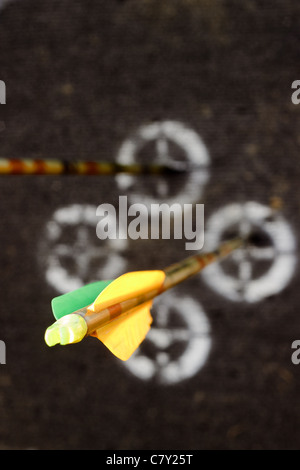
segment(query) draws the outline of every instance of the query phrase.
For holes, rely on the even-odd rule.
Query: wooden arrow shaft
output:
[[[137,163],[131,164],[124,164],[112,162],[90,161],[65,161],[57,159],[12,159],[0,158],[0,175],[89,175],[112,175],[120,173],[127,173],[135,175],[142,174],[172,174],[183,173],[191,170],[188,165],[183,162],[182,163],[172,162],[168,165],[154,164],[141,164]]]
[[[241,247],[244,241],[238,237],[237,239],[226,241],[220,245],[218,249],[208,253],[198,254],[185,259],[166,268],[164,271],[166,275],[165,280],[160,288],[146,292],[136,297],[128,299],[110,306],[98,312],[89,313],[87,308],[83,309],[76,313],[83,315],[87,323],[88,327],[87,335],[92,334],[96,329],[120,316],[125,314],[130,310],[148,301],[152,300],[159,295],[199,272],[207,266],[212,263],[222,259],[236,249]]]

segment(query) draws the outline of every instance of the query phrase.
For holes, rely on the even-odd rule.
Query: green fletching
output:
[[[62,295],[57,297],[53,298],[51,304],[53,313],[56,320],[57,320],[64,316],[74,312],[83,308],[93,303],[97,296],[113,281],[111,280],[107,281],[100,281],[86,285],[76,290]]]

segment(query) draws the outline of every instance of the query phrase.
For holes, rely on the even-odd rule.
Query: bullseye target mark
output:
[[[51,219],[46,225],[44,239],[41,244],[40,252],[45,265],[45,275],[49,284],[62,294],[79,288],[88,283],[104,279],[108,280],[118,276],[126,269],[127,263],[121,253],[127,246],[127,239],[120,239],[100,241],[96,236],[95,228],[98,220],[96,216],[96,207],[89,205],[74,204],[55,211]]]
[[[247,246],[235,251],[229,259],[206,268],[202,274],[203,278],[213,290],[233,301],[258,302],[269,296],[279,293],[286,287],[292,278],[296,267],[296,243],[293,232],[287,221],[279,214],[269,207],[255,202],[249,202],[244,204],[231,204],[217,211],[208,221],[206,225],[206,236],[205,249],[210,250],[218,246],[221,241],[229,236],[241,236],[250,240]]]
[[[163,385],[172,385],[188,379],[197,374],[207,361],[211,347],[210,325],[207,317],[198,301],[188,296],[179,296],[175,294],[166,293],[153,308],[154,323],[145,340],[140,347],[129,360],[124,363],[125,368],[138,378],[145,381],[153,381]]]
[[[192,167],[195,171],[188,171],[180,177],[180,181],[175,186],[162,175],[156,175],[154,182],[149,181],[146,189],[143,182],[139,181],[139,177],[126,174],[120,174],[115,177],[120,190],[129,191],[132,203],[143,203],[147,205],[154,203],[160,203],[163,199],[164,203],[172,204],[176,202],[182,204],[195,202],[200,199],[203,189],[209,178],[209,170],[210,158],[205,144],[197,133],[180,122],[174,121],[162,121],[139,127],[133,136],[125,140],[118,151],[117,161],[122,164],[131,164],[151,161],[151,163],[165,164],[171,166]]]

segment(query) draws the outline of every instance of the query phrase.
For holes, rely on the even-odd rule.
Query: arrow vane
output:
[[[222,242],[219,248],[212,252],[194,255],[168,267],[164,270],[140,271],[127,273],[112,281],[102,281],[90,284],[70,293],[52,299],[52,307],[54,315],[57,321],[46,330],[45,339],[48,346],[53,346],[57,344],[65,345],[79,342],[87,336],[94,336],[107,346],[114,355],[123,360],[127,360],[142,342],[149,330],[152,322],[150,311],[154,298],[197,273],[213,262],[219,261],[244,244],[241,238]]]

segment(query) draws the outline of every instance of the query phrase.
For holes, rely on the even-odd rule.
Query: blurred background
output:
[[[298,249],[300,196],[299,136],[300,108],[291,102],[291,83],[298,78],[300,4],[294,1],[180,0],[8,0],[0,2],[0,79],[6,83],[7,104],[0,109],[5,128],[0,135],[0,158],[53,158],[131,162],[177,161],[200,165],[200,170],[176,176],[4,176],[0,178],[1,307],[0,338],[6,344],[6,364],[0,365],[0,449],[296,449],[300,444],[298,399],[300,387],[300,367],[291,363],[292,342],[300,338]],[[242,251],[158,298],[153,309],[154,327],[137,353],[126,364],[117,359],[94,337],[69,347],[46,347],[43,331],[53,322],[50,299],[90,281],[113,278],[127,270],[160,269],[193,253],[185,251],[185,240],[148,240],[100,241],[96,235],[96,206],[106,202],[118,207],[119,195],[128,195],[128,203],[205,203],[205,249],[210,249],[226,236],[251,232],[256,243],[249,252]]]

